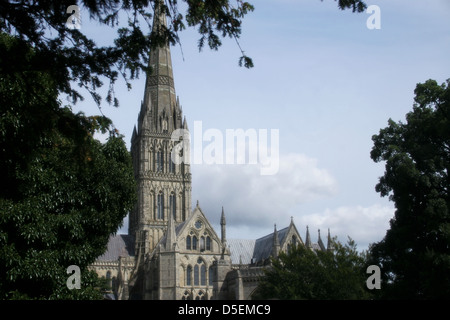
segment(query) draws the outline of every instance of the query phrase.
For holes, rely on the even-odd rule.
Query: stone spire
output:
[[[333,250],[332,240],[331,237],[330,233],[330,229],[328,228],[327,244],[327,250]]]
[[[305,245],[306,247],[311,249],[312,248],[312,244],[310,235],[309,231],[309,227],[307,225],[307,229],[306,236]]]
[[[222,205],[222,210],[220,223],[221,227],[221,241],[223,246],[227,245],[226,244],[226,221],[224,211],[224,209]]]
[[[144,117],[147,119],[140,119],[140,125],[142,125],[152,132],[171,132],[176,129],[182,127],[182,113],[179,102],[176,96],[175,90],[171,56],[170,47],[168,43],[161,46],[156,45],[151,49],[149,63],[151,70],[147,75],[144,100],[141,106],[141,111],[140,118]],[[152,35],[160,34],[167,29],[166,14],[162,12],[160,2],[155,2],[155,7],[153,20]]]
[[[277,257],[278,257],[280,249],[280,244],[278,234],[276,227],[276,224],[274,224],[273,242],[272,247],[272,257],[276,258]]]
[[[321,238],[320,229],[318,229],[318,244],[321,250],[323,251],[327,250],[326,249],[323,242]]]

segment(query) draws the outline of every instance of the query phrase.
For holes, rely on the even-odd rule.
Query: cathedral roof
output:
[[[256,240],[252,239],[228,239],[227,244],[230,250],[232,264],[251,264]]]
[[[253,256],[254,261],[261,261],[266,259],[270,257],[272,252],[273,240],[273,238],[274,234],[272,233],[256,240],[255,245]],[[279,242],[283,243],[287,234],[289,227],[287,227],[278,231],[277,230]]]
[[[253,239],[228,239],[227,243],[231,256],[232,264],[236,265],[241,264],[246,264],[265,263],[273,254],[273,249],[275,244],[283,246],[292,233],[290,231],[295,232],[293,234],[298,236],[298,242],[303,243],[291,219],[291,224],[287,227],[278,231],[274,228],[274,232],[255,240]],[[326,250],[319,233],[318,243],[313,243],[309,234],[309,230],[307,230],[307,235],[308,247],[316,251],[322,251]],[[274,237],[276,231],[277,237]]]
[[[262,261],[270,257],[272,252],[273,242],[273,233],[269,234],[256,240],[252,239],[228,239],[227,244],[230,250],[231,256],[232,264],[250,264],[256,262]],[[284,228],[284,229],[277,231],[278,235],[279,242],[282,244],[288,232],[289,227]]]
[[[106,251],[104,254],[97,258],[97,260],[102,261],[117,261],[121,257],[128,257],[134,255],[134,238],[129,235],[120,234],[118,235],[111,235],[108,242]]]

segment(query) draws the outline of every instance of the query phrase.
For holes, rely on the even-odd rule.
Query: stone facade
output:
[[[134,129],[131,141],[131,152],[138,189],[138,200],[134,209],[130,214],[128,235],[111,235],[106,252],[89,267],[109,281],[111,288],[110,299],[148,299],[157,300],[180,299],[250,299],[263,273],[263,268],[270,263],[270,257],[277,257],[280,251],[287,251],[291,245],[304,245],[316,250],[326,250],[319,235],[319,243],[313,244],[307,229],[306,242],[303,241],[292,219],[288,227],[274,232],[258,239],[227,239],[225,214],[222,207],[220,238],[213,228],[198,203],[192,211],[191,201],[191,176],[189,164],[172,162],[173,153],[185,159],[189,156],[189,142],[183,133],[188,127],[175,91],[170,51],[170,47],[166,45],[152,50],[150,57],[151,74],[147,77],[144,98],[142,102],[137,125]],[[154,30],[166,25],[165,15],[155,13]]]

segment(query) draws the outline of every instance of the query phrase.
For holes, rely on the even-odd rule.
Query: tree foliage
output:
[[[416,86],[413,110],[406,115],[406,123],[396,122],[390,119],[386,128],[380,130],[379,134],[373,136],[374,145],[370,156],[375,162],[386,161],[385,172],[376,186],[376,191],[383,196],[388,196],[395,204],[396,209],[394,218],[390,222],[390,227],[383,240],[371,246],[372,263],[380,266],[384,281],[383,298],[450,298],[450,189],[450,80],[439,86],[435,80],[429,80]]]
[[[88,0],[26,1],[0,1],[0,31],[15,35],[28,46],[34,47],[36,53],[32,62],[34,70],[44,70],[52,76],[59,91],[69,95],[74,103],[84,97],[72,87],[72,83],[76,83],[81,87],[89,91],[98,104],[101,99],[97,89],[103,85],[103,77],[109,81],[109,89],[105,100],[118,106],[118,101],[114,94],[114,84],[120,74],[127,80],[137,77],[142,70],[148,71],[149,54],[152,47],[167,43],[176,44],[179,40],[178,32],[189,26],[197,27],[200,34],[198,46],[201,50],[206,44],[212,49],[217,50],[221,45],[220,37],[233,37],[237,40],[241,33],[242,18],[254,8],[249,3],[238,0],[234,5],[228,0],[207,1],[199,0],[182,0],[188,6],[184,15],[180,13],[177,0],[122,0],[92,1]],[[81,10],[87,12],[90,19],[117,32],[117,36],[111,45],[99,46],[83,32],[83,23],[80,29],[66,27],[66,23],[73,12],[66,13],[70,5],[78,5]],[[161,1],[161,10],[168,16],[169,26],[160,33],[150,35],[154,6]],[[19,50],[10,56],[2,56],[2,69],[10,71],[20,69],[20,62],[24,52]],[[252,60],[242,52],[241,60],[247,68],[252,66]],[[122,20],[128,15],[128,21]]]
[[[49,74],[27,69],[29,60],[33,60],[33,49],[23,50],[29,59],[22,62],[23,71],[0,75],[0,146],[1,150],[0,167],[2,182],[0,189],[0,298],[54,299],[59,298],[99,298],[96,276],[87,270],[87,266],[105,251],[109,235],[115,233],[135,201],[135,185],[130,155],[121,136],[112,135],[104,145],[92,137],[96,130],[110,131],[111,120],[103,117],[87,117],[81,113],[75,114],[67,107],[62,107],[57,98],[57,87]],[[82,289],[69,291],[66,285],[67,268],[71,265],[78,265],[81,270]],[[3,34],[0,38],[0,46],[3,51],[15,50],[21,43],[17,39]]]
[[[355,242],[350,238],[345,246],[335,240],[333,250],[321,251],[314,251],[302,245],[291,247],[288,252],[280,252],[278,259],[272,259],[272,265],[266,269],[265,276],[261,279],[254,298],[263,299],[279,299],[286,300],[297,299],[320,300],[367,299],[370,295],[366,288],[366,282],[365,265],[366,261],[365,254],[357,252]]]

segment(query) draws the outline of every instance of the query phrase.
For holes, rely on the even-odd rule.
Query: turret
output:
[[[312,244],[310,235],[309,231],[309,227],[307,225],[306,229],[307,228],[306,236],[305,245],[307,248],[312,249]]]
[[[318,229],[318,244],[321,250],[323,251],[327,250],[326,249],[323,242],[321,238],[320,231],[320,229]]]
[[[221,238],[222,246],[225,247],[226,247],[226,221],[224,211],[224,209],[222,205],[222,210],[220,222],[221,228]]]
[[[272,247],[272,257],[277,258],[279,254],[280,250],[280,244],[278,234],[276,227],[276,224],[274,224],[273,242]]]
[[[333,250],[332,237],[331,239],[330,230],[328,227],[327,245],[327,250],[329,251]]]

